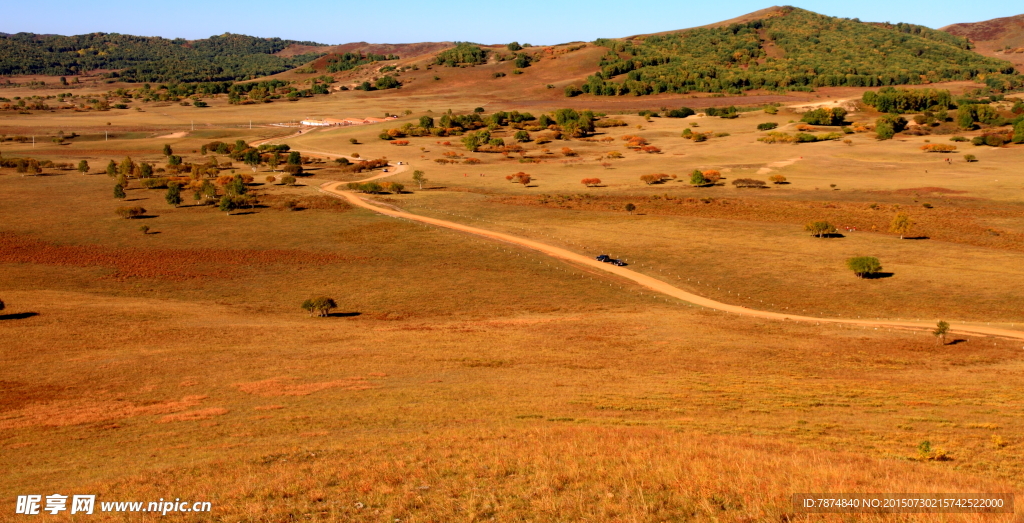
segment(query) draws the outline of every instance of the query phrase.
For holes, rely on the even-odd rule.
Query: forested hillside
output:
[[[973,53],[968,40],[947,33],[909,24],[880,24],[830,17],[791,7],[783,7],[758,20],[713,28],[700,28],[674,33],[636,37],[626,40],[601,39],[594,43],[610,48],[599,73],[588,78],[579,91],[600,95],[649,94],[664,92],[739,92],[752,89],[803,90],[827,86],[876,86],[918,84],[937,81],[974,79],[983,74],[1016,74],[1011,63]]]
[[[117,70],[116,76],[128,81],[149,82],[184,82],[241,80],[278,73],[309,61],[319,55],[308,54],[285,58],[272,55],[292,44],[319,45],[313,42],[300,42],[275,38],[261,38],[227,33],[201,40],[168,39],[117,34],[97,33],[74,36],[20,34],[0,35],[0,75],[17,74],[74,75],[98,69]]]

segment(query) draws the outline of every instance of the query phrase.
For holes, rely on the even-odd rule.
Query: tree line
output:
[[[301,65],[322,54],[315,53],[286,58],[274,54],[293,44],[322,45],[314,42],[252,37],[227,33],[200,40],[171,39],[102,33],[71,36],[19,33],[12,35],[0,35],[0,75],[39,74],[58,76],[78,75],[97,69],[115,70],[106,76],[132,82],[201,82],[248,79],[278,73]]]

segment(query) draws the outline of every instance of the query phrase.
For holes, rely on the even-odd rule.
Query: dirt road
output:
[[[933,329],[934,324],[920,322],[883,320],[879,321],[819,318],[757,310],[718,302],[680,289],[668,283],[628,269],[600,262],[595,259],[557,247],[531,240],[448,221],[430,218],[372,204],[353,193],[338,189],[343,182],[326,182],[319,187],[320,191],[346,200],[353,205],[386,215],[420,222],[473,234],[522,246],[556,258],[604,271],[634,282],[648,289],[700,306],[714,310],[767,319],[795,321],[920,330]],[[1024,340],[1024,331],[1020,331],[995,327],[968,325],[952,325],[951,332],[977,334]],[[385,173],[386,177],[397,173]],[[366,180],[381,178],[377,176]]]

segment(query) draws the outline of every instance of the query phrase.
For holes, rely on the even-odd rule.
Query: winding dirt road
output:
[[[882,320],[878,321],[824,318],[819,318],[757,310],[718,302],[680,289],[668,283],[623,267],[614,266],[568,250],[531,240],[475,227],[419,215],[371,204],[354,193],[338,189],[345,182],[327,182],[318,187],[321,192],[344,199],[353,205],[389,216],[411,220],[460,231],[522,246],[553,257],[609,273],[634,282],[648,289],[700,306],[720,311],[767,319],[840,324],[873,327],[883,327],[918,330],[931,330],[935,325],[922,322]],[[995,327],[968,325],[956,325],[950,328],[952,332],[976,334],[1024,340],[1024,331],[1020,331]],[[377,179],[384,176],[376,176],[363,181]],[[398,172],[383,174],[388,177]]]

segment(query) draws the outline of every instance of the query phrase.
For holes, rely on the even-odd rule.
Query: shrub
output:
[[[959,142],[968,142],[969,140],[968,138],[961,136],[957,135],[950,138],[950,141]]]
[[[572,157],[577,156],[577,153],[572,149],[568,147],[562,147],[561,152],[564,156],[568,157]]]
[[[643,175],[639,178],[646,184],[649,185],[655,183],[660,183],[670,178],[667,174],[657,173],[659,174],[653,174]]]
[[[337,307],[336,303],[332,298],[324,296],[320,296],[314,298],[308,299],[303,302],[301,307],[309,313],[311,317],[323,317],[328,316],[329,312]]]
[[[845,109],[837,108],[821,108],[810,111],[804,114],[801,121],[816,125],[826,125],[835,126],[842,125],[845,119],[847,113]]]
[[[969,163],[974,162],[978,161],[977,160],[976,156],[972,154],[966,154],[965,156],[964,154],[964,159]]]
[[[732,184],[738,188],[761,188],[766,186],[766,182],[760,180],[744,178],[732,180]]]
[[[785,176],[778,174],[769,177],[769,179],[772,183],[776,184],[780,184],[784,183],[788,180]]]
[[[772,130],[778,127],[778,123],[774,122],[765,122],[757,125],[757,129],[760,131],[767,131]]]
[[[290,186],[291,186],[295,185],[296,181],[296,177],[288,175],[289,176],[283,176],[281,180],[283,184]]]
[[[167,188],[168,184],[168,178],[143,178],[140,182],[143,187],[147,189],[162,189]]]
[[[932,152],[947,153],[955,151],[958,147],[954,145],[942,144],[927,144],[920,147],[923,152]]]
[[[285,166],[284,171],[290,175],[294,176],[303,174],[303,168],[301,165],[293,164],[289,164]]]
[[[407,140],[393,140],[389,142],[389,143],[393,145],[403,146],[407,146],[410,142]]]
[[[115,212],[119,216],[125,219],[131,219],[139,217],[144,215],[148,211],[140,206],[134,206],[130,207],[118,207]]]
[[[862,256],[849,258],[846,262],[847,267],[855,273],[860,279],[877,273],[882,270],[879,260],[875,257],[870,257]]]
[[[265,181],[267,184],[271,184],[275,183],[276,179],[274,176],[266,176]]]
[[[836,227],[827,221],[814,221],[805,225],[805,231],[810,232],[814,237],[823,238],[827,235],[838,233]]]
[[[695,114],[694,110],[687,107],[682,107],[679,109],[675,109],[667,111],[664,116],[674,118],[685,118]]]
[[[598,178],[585,178],[581,180],[581,183],[585,185],[586,187],[590,187],[599,185],[603,182]]]

